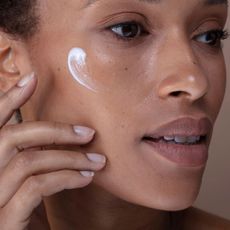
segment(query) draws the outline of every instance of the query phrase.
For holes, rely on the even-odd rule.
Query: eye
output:
[[[199,35],[195,36],[195,39],[199,42],[212,46],[218,46],[220,45],[220,41],[225,39],[229,36],[228,35],[227,31],[221,30],[210,30],[212,31],[208,31]]]
[[[126,22],[115,25],[109,27],[109,28],[112,32],[113,33],[119,38],[125,40],[130,40],[141,37],[142,36],[148,34],[148,33],[140,23],[134,22]]]

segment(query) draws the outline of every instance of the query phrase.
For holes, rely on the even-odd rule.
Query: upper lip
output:
[[[207,136],[211,134],[213,126],[211,122],[208,118],[202,118],[198,119],[190,118],[182,118],[175,120],[165,124],[161,126],[154,131],[145,135],[145,137],[158,138],[166,136],[183,136],[187,137],[192,136]]]

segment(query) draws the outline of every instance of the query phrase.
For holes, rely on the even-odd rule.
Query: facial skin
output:
[[[41,21],[39,32],[25,44],[31,61],[28,65],[37,73],[39,82],[38,88],[32,99],[22,109],[23,120],[46,120],[85,125],[96,129],[97,133],[96,137],[92,144],[80,150],[84,152],[99,152],[105,154],[108,159],[107,167],[101,172],[96,175],[94,182],[97,188],[110,192],[114,196],[133,203],[156,209],[167,210],[179,210],[189,207],[197,197],[205,165],[197,167],[189,167],[174,163],[150,150],[142,140],[143,136],[154,131],[164,124],[180,118],[188,118],[196,119],[207,118],[214,124],[219,111],[224,94],[225,86],[225,67],[222,51],[218,44],[214,45],[206,44],[207,34],[200,35],[208,31],[223,29],[227,14],[227,8],[225,4],[205,5],[203,0],[168,0],[157,3],[148,3],[135,0],[121,1],[101,0],[85,8],[86,1],[66,0],[56,1],[41,1]],[[67,64],[68,52],[74,47],[81,47],[87,54],[87,65],[93,79],[108,90],[96,93],[77,83],[70,75]],[[144,32],[134,38],[125,41],[117,37],[109,27],[125,22],[136,22],[144,27]],[[63,146],[66,150],[71,147]]]

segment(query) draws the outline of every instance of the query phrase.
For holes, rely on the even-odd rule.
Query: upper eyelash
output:
[[[215,41],[215,43],[207,43],[205,44],[213,48],[223,48],[223,43],[221,42],[229,37],[229,32],[227,30],[219,29],[212,29],[214,30],[209,30],[205,32],[199,34],[193,37],[195,38],[195,39],[199,37],[200,36],[210,33],[216,33],[218,36]]]
[[[218,29],[214,29],[212,30],[206,31],[195,36],[196,37],[204,35],[207,33],[213,33],[211,32],[218,33],[219,35],[218,40],[224,40],[229,38],[230,34],[229,34],[228,30]],[[144,26],[140,23],[136,21],[126,21],[128,22],[124,22],[112,25],[107,27],[106,29],[111,31],[112,28],[128,24],[138,24],[141,28],[145,35],[149,34],[149,33]],[[125,41],[129,41],[133,40],[133,38],[123,37],[115,33],[112,34],[119,40]]]
[[[222,38],[221,39],[223,40],[228,39],[230,35],[228,30],[222,30],[223,34],[222,33]]]
[[[209,30],[195,36],[196,37],[204,35],[208,33],[213,33],[211,32],[216,33],[220,34],[219,35],[219,39],[221,40],[224,40],[228,38],[229,38],[229,32],[227,30],[217,29],[212,29],[214,30]]]

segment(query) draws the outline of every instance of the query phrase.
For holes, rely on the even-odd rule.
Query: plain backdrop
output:
[[[230,37],[224,44],[224,51],[226,59],[227,73],[227,87],[226,94],[222,109],[218,118],[215,128],[214,135],[212,141],[209,160],[207,168],[204,176],[203,183],[200,194],[196,203],[195,206],[218,215],[226,218],[230,220]],[[229,20],[226,27],[230,33],[230,20]],[[230,8],[229,13],[230,15]]]

